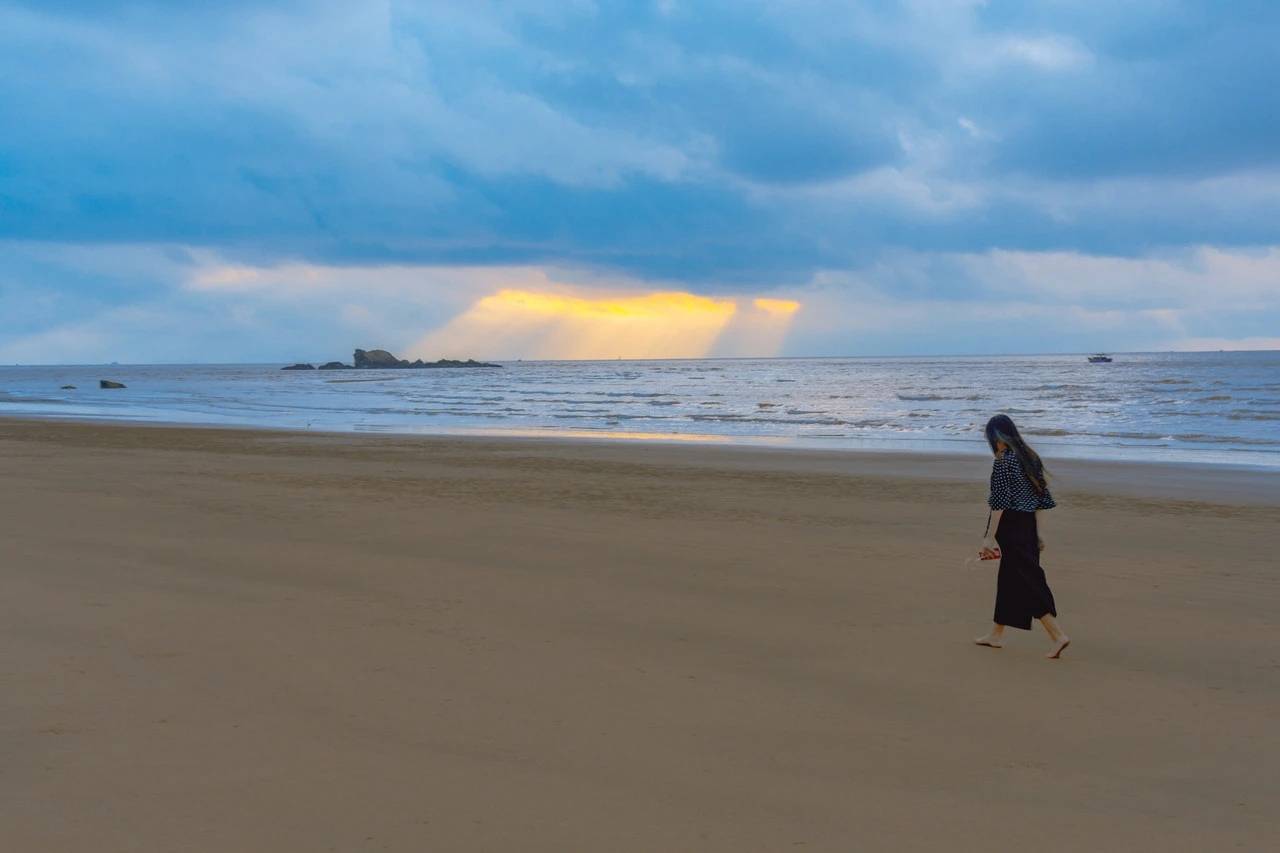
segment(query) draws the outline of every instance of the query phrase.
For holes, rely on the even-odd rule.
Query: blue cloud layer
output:
[[[0,2],[0,239],[205,247],[246,262],[494,264],[530,263],[585,267],[636,278],[680,281],[697,290],[799,287],[823,270],[866,270],[887,258],[1009,249],[1137,257],[1187,246],[1247,247],[1280,244],[1280,99],[1273,72],[1280,6],[1269,2],[1212,3],[1142,0],[1121,4],[948,0],[861,3],[679,2],[348,3],[299,1],[198,3]],[[969,277],[936,273],[865,278],[900,298],[976,298],[977,286]],[[140,297],[109,276],[62,271],[45,278],[62,298],[109,306]]]

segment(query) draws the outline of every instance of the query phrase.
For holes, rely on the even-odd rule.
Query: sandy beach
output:
[[[1272,803],[1280,784],[1280,474],[1266,471],[1049,461],[1060,508],[1049,514],[1044,562],[1073,644],[1061,662],[1044,661],[1045,635],[1015,631],[1002,651],[972,646],[990,618],[995,569],[961,566],[982,537],[989,458],[777,451],[716,446],[331,435],[0,420],[2,551],[0,570],[0,849],[14,851],[704,851],[1269,850],[1280,844]]]

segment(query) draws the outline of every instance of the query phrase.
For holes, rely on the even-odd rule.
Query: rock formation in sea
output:
[[[284,370],[314,370],[379,369],[423,369],[446,368],[502,368],[499,364],[476,361],[472,359],[465,360],[441,359],[434,362],[425,362],[420,359],[411,362],[397,357],[388,351],[380,349],[369,350],[355,349],[351,365],[336,361],[327,362],[317,368],[308,363],[299,363],[280,368]]]
[[[122,389],[127,388],[125,384],[118,382],[109,380],[101,379],[99,383],[101,389]]]
[[[411,362],[398,358],[386,350],[377,349],[370,351],[355,349],[353,359],[355,369],[422,369],[445,368],[501,368],[501,365],[476,361],[472,359],[465,360],[441,359],[435,362],[425,362],[420,359]]]
[[[353,359],[355,369],[374,369],[397,368],[403,367],[404,363],[386,350],[376,349],[369,352],[358,348],[354,350]]]

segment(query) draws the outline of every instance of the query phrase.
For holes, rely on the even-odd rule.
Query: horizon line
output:
[[[1280,348],[1268,349],[1201,349],[1179,350],[1111,350],[1038,352],[932,353],[841,355],[749,356],[723,356],[652,358],[541,359],[484,359],[498,363],[508,364],[519,363],[562,363],[667,362],[723,361],[753,361],[873,359],[948,358],[1003,358],[1090,355],[1094,354],[1125,355],[1201,354],[1224,353],[1280,353]],[[4,364],[0,367],[89,367],[132,366],[273,366],[311,362],[285,361],[266,361],[116,362],[67,363],[47,362],[17,362]]]

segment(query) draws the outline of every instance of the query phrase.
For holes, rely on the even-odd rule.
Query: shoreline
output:
[[[237,430],[337,435],[376,435],[405,437],[513,440],[551,440],[568,442],[715,446],[751,449],[847,454],[890,454],[944,456],[985,456],[986,450],[981,440],[931,438],[927,439],[844,438],[826,439],[810,436],[739,435],[723,433],[661,433],[636,431],[525,427],[438,427],[410,428],[394,425],[349,428],[196,421],[175,421],[145,418],[134,419],[72,414],[8,412],[0,414],[0,420],[176,428]],[[1161,465],[1192,468],[1218,468],[1280,473],[1280,453],[1241,448],[1212,451],[1202,448],[1177,449],[1176,455],[1259,455],[1266,461],[1225,458],[1152,458],[1150,451],[1164,449],[1140,445],[1087,445],[1055,443],[1052,437],[1032,436],[1034,445],[1046,455],[1064,460],[1085,461],[1092,459],[1112,464]],[[1097,457],[1089,457],[1088,451],[1097,449]]]
[[[114,420],[0,415],[0,439],[13,427],[38,424],[110,430],[192,431],[244,436],[310,438],[338,444],[414,443],[431,444],[457,442],[464,446],[502,446],[533,451],[539,448],[591,455],[596,458],[622,460],[642,450],[652,460],[701,467],[721,466],[800,473],[826,473],[835,475],[888,474],[969,482],[987,470],[991,457],[977,441],[974,452],[956,451],[936,452],[894,448],[817,448],[779,443],[738,442],[718,436],[702,439],[664,437],[645,433],[642,437],[521,434],[489,434],[477,431],[429,433],[382,430],[354,431],[147,421],[129,422]],[[1050,469],[1051,486],[1103,491],[1134,498],[1186,497],[1216,502],[1280,506],[1280,472],[1266,466],[1214,462],[1054,457],[1047,451],[1042,455]]]

